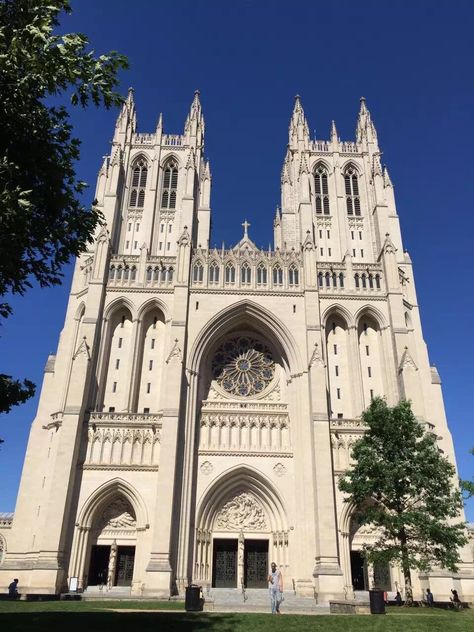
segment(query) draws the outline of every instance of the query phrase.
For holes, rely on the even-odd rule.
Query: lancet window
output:
[[[353,215],[360,216],[361,214],[360,198],[357,173],[354,167],[350,166],[345,171],[344,177],[347,213],[348,215],[353,216]]]
[[[267,283],[267,270],[266,266],[262,263],[257,267],[257,285],[266,285]]]
[[[227,264],[226,268],[225,269],[225,282],[228,283],[235,283],[235,267],[231,264]]]
[[[246,263],[244,263],[241,268],[241,283],[247,285],[251,283],[251,270],[250,266]]]
[[[288,276],[289,285],[291,286],[295,286],[299,285],[299,271],[297,267],[293,265],[289,267]]]
[[[203,280],[203,267],[202,262],[198,261],[194,264],[193,271],[193,281],[196,282],[202,282]]]
[[[132,173],[131,189],[130,194],[129,207],[134,208],[143,208],[144,204],[146,183],[147,183],[148,167],[145,159],[141,158],[137,162],[134,167]]]
[[[163,179],[163,186],[161,204],[161,209],[175,209],[176,207],[177,190],[178,180],[178,166],[176,160],[171,160],[166,164]]]
[[[273,284],[276,285],[282,285],[283,283],[283,272],[282,268],[278,265],[275,265],[273,269]]]
[[[328,215],[330,213],[328,189],[328,178],[327,171],[323,165],[319,165],[315,171],[314,176],[315,187],[316,203],[316,214],[324,214]]]
[[[217,284],[219,282],[220,270],[219,266],[215,261],[210,265],[209,270],[209,282],[211,283],[215,283]]]

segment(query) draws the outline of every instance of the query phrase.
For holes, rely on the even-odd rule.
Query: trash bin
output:
[[[202,611],[203,609],[202,587],[197,585],[192,584],[192,585],[186,587],[185,592],[185,610],[189,612],[190,611]]]
[[[370,606],[370,610],[371,614],[385,614],[385,610],[384,591],[380,590],[370,590],[369,592]]]

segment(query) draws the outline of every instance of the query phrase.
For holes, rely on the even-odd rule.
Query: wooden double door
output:
[[[215,539],[213,546],[213,568],[212,583],[213,587],[230,588],[236,588],[238,580],[238,539]],[[243,572],[243,578],[245,587],[250,588],[267,588],[268,564],[268,540],[245,540],[244,549]]]

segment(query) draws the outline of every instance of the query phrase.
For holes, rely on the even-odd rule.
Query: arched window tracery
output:
[[[144,204],[146,184],[147,183],[148,167],[146,160],[144,158],[140,158],[136,163],[133,169],[132,174],[131,189],[130,193],[129,206],[131,208],[143,208]]]
[[[361,214],[360,196],[359,191],[357,171],[352,165],[346,168],[344,174],[345,190],[346,200],[347,214],[351,216],[360,216]]]
[[[235,269],[234,264],[230,263],[226,265],[225,270],[225,282],[228,283],[235,283]]]
[[[209,268],[209,282],[217,284],[219,281],[220,272],[220,268],[216,261],[212,262]]]
[[[273,267],[273,284],[276,285],[283,285],[283,270],[278,264]]]
[[[193,269],[193,281],[196,282],[202,282],[203,280],[203,267],[202,262],[198,261],[194,264]]]
[[[328,189],[328,176],[326,168],[320,163],[315,170],[314,175],[315,190],[316,210],[316,214],[322,214],[329,215],[330,211]]]
[[[251,283],[251,269],[249,265],[246,262],[242,265],[241,270],[241,283],[247,285]]]
[[[289,269],[288,274],[289,285],[291,286],[295,286],[299,285],[299,271],[296,265],[291,265]]]
[[[257,284],[260,285],[266,285],[267,283],[267,269],[264,263],[260,263],[257,268]]]
[[[161,209],[175,209],[176,207],[177,190],[178,180],[178,163],[173,159],[167,163],[164,170],[161,203]]]

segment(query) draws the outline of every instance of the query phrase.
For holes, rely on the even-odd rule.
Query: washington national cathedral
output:
[[[196,91],[181,134],[165,134],[161,115],[154,133],[137,132],[134,92],[130,91],[116,122],[111,151],[100,168],[95,197],[105,220],[88,251],[77,260],[64,323],[56,354],[47,359],[37,415],[32,424],[15,513],[2,519],[0,586],[18,576],[21,593],[59,593],[69,588],[92,591],[98,586],[139,596],[178,596],[191,581],[207,588],[266,588],[269,563],[275,560],[289,589],[323,603],[376,585],[388,591],[405,585],[398,567],[367,566],[360,551],[375,535],[372,529],[359,526],[357,513],[338,489],[338,477],[350,464],[351,447],[364,430],[360,414],[378,394],[391,405],[408,397],[420,422],[438,437],[440,449],[454,462],[454,450],[445,415],[439,374],[431,364],[423,337],[411,259],[403,246],[392,181],[382,161],[375,127],[364,98],[360,102],[355,141],[341,141],[333,121],[329,140],[312,140],[300,98],[296,97],[289,125],[289,139],[281,173],[281,203],[273,221],[274,249],[261,250],[252,240],[248,222],[232,247],[210,248],[212,168],[204,158],[205,125],[199,95]],[[455,587],[463,599],[474,598],[473,560],[466,546],[457,575],[438,568],[414,578],[415,596],[429,586],[438,599],[447,599]]]

